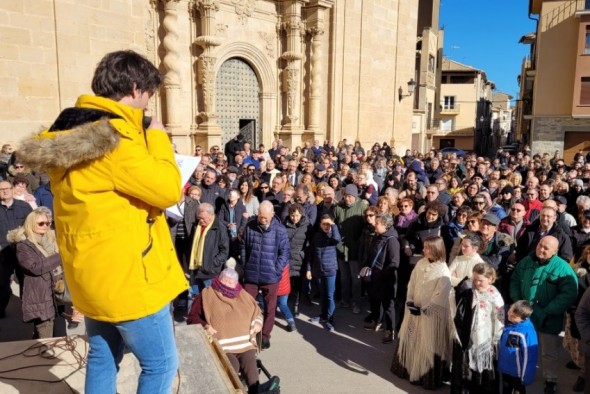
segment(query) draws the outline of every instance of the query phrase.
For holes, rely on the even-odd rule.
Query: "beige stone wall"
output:
[[[333,67],[332,88],[334,103],[333,139],[360,140],[365,146],[377,141],[395,142],[398,151],[411,147],[412,99],[398,101],[398,90],[400,86],[406,91],[408,81],[414,77],[417,13],[417,3],[401,1],[354,1],[338,2],[335,7],[335,38],[334,47],[337,54]]]
[[[542,10],[539,16],[539,31],[537,35],[537,68],[535,82],[533,102],[533,115],[541,116],[571,115],[574,81],[576,62],[576,56],[579,19],[575,17],[575,3],[568,0],[561,1],[543,1]]]
[[[150,105],[150,113],[160,117],[171,130],[180,152],[191,152],[196,141],[206,145],[214,141],[201,126],[198,116],[203,109],[199,96],[200,88],[197,62],[204,50],[194,43],[201,30],[198,13],[189,12],[189,0],[167,1],[127,0],[7,0],[0,3],[0,142],[16,143],[20,138],[51,124],[61,109],[74,105],[77,95],[90,92],[91,77],[96,64],[106,52],[123,49],[132,49],[144,54],[158,66],[164,74],[178,81],[178,89],[170,91],[163,88]],[[326,10],[324,34],[320,38],[321,54],[319,128],[323,134],[304,134],[316,137],[360,139],[366,146],[376,141],[395,142],[398,151],[411,147],[412,99],[397,100],[398,88],[407,89],[407,82],[415,77],[414,72],[418,3],[399,0],[339,0],[325,3],[333,8]],[[222,41],[210,54],[217,57],[216,71],[226,59],[235,56],[242,57],[254,68],[262,86],[263,142],[269,145],[276,132],[282,132],[284,111],[281,74],[286,64],[279,58],[286,49],[285,31],[278,33],[277,28],[284,19],[278,16],[285,9],[287,2],[270,1],[240,2],[253,7],[240,8],[231,0],[220,0],[212,32]],[[308,126],[311,62],[311,38],[304,22],[301,37],[302,67],[299,81],[301,96],[298,106],[302,131]]]
[[[130,48],[145,53],[154,46],[145,32],[149,30],[147,2],[134,1],[66,0],[7,0],[0,3],[0,100],[0,142],[14,143],[24,136],[50,124],[62,108],[72,106],[78,94],[90,92],[90,80],[96,64],[105,52]]]

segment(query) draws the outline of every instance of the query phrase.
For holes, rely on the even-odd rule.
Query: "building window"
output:
[[[428,71],[430,72],[434,72],[435,70],[435,57],[433,55],[429,55]]]
[[[453,131],[453,120],[452,118],[450,119],[441,119],[441,128],[440,126],[441,131]]]
[[[455,96],[444,96],[444,100],[442,104],[443,110],[448,110],[455,109]]]
[[[590,25],[586,25],[585,43],[584,54],[590,54]]]
[[[580,101],[580,105],[590,105],[590,77],[582,77],[581,80],[581,88]]]

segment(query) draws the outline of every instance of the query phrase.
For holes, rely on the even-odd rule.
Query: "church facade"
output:
[[[144,54],[157,65],[165,76],[164,84],[149,106],[150,114],[161,117],[179,152],[190,154],[197,143],[205,147],[222,144],[240,132],[255,144],[269,145],[278,137],[291,147],[317,139],[360,141],[366,146],[376,141],[393,143],[398,151],[412,147],[412,100],[402,100],[410,80],[415,78],[418,2],[398,0],[131,0],[16,0],[0,4],[0,45],[3,55],[0,60],[0,137],[3,143],[17,143],[19,139],[50,124],[60,110],[73,105],[79,93],[88,93],[93,70],[103,54],[115,50],[132,49]]]

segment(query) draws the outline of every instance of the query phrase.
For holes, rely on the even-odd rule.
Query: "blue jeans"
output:
[[[335,304],[334,297],[336,282],[336,276],[323,276],[318,279],[318,284],[320,291],[321,313],[320,317],[332,322],[335,309]]]
[[[294,318],[290,309],[288,305],[288,301],[289,295],[283,295],[278,297],[278,306],[285,319],[289,321],[289,320],[293,320]]]
[[[168,304],[158,312],[136,320],[114,323],[104,322],[85,317],[85,321],[90,347],[88,358],[85,385],[85,394],[116,394],[117,373],[126,347],[133,353],[138,360],[142,370],[139,379],[137,393],[143,394],[160,393],[170,393],[173,382],[178,366],[178,358],[173,330],[173,323]]]

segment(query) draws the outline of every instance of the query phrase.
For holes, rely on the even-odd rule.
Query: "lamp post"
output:
[[[399,87],[398,92],[399,101],[406,97],[412,96],[415,90],[416,84],[416,83],[413,78],[407,83],[407,94],[404,94],[401,86]]]
[[[485,151],[485,146],[487,145],[487,141],[484,124],[485,119],[483,115],[479,117],[479,137],[477,143],[477,148],[476,150],[478,154],[478,156],[483,154]]]

